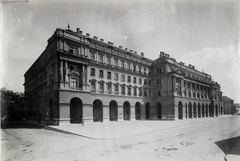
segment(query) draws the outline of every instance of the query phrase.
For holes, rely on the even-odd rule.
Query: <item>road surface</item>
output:
[[[230,150],[240,135],[240,128],[239,124],[240,120],[240,116],[223,116],[218,118],[206,119],[208,120],[203,122],[204,118],[200,119],[198,123],[187,126],[180,126],[173,128],[149,133],[145,132],[137,135],[111,139],[99,140],[91,139],[75,135],[53,131],[39,126],[35,126],[23,123],[3,123],[1,131],[1,149],[2,153],[1,160],[6,161],[40,161],[44,160],[55,161],[82,161],[106,160],[117,161],[144,161],[148,160],[152,161],[167,160],[200,161],[204,160],[209,161],[223,161]],[[150,127],[152,121],[148,121]],[[137,126],[136,128],[141,128],[141,126]]]

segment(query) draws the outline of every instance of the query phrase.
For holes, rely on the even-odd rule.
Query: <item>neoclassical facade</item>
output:
[[[226,96],[222,96],[223,108],[223,114],[233,114],[235,110],[234,105],[234,100],[233,100],[230,98]]]
[[[47,47],[25,74],[25,83],[24,83],[29,116],[37,118],[44,116],[48,113],[51,124],[94,122],[117,121],[129,121],[147,119],[178,120],[185,119],[211,117],[222,115],[222,93],[220,89],[220,85],[212,80],[211,75],[197,71],[193,65],[186,66],[183,62],[178,62],[167,54],[161,51],[158,59],[152,60],[145,57],[143,52],[140,55],[135,51],[130,50],[121,46],[117,47],[111,42],[104,42],[104,38],[99,40],[97,36],[90,37],[90,34],[83,35],[79,28],[75,32],[69,29],[56,29],[53,35],[49,38]]]

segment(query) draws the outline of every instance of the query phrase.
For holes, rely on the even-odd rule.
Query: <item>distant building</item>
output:
[[[233,100],[230,98],[226,96],[222,96],[223,100],[223,106],[224,114],[233,114],[234,110],[234,100]]]
[[[234,105],[234,109],[235,109],[237,114],[240,115],[240,103],[235,103]]]
[[[159,58],[152,60],[144,56],[144,52],[138,55],[136,51],[130,50],[121,46],[117,47],[111,42],[105,43],[103,38],[99,40],[95,35],[92,39],[89,34],[83,35],[79,28],[75,32],[69,29],[57,29],[48,41],[48,45],[44,51],[28,70],[25,74],[25,90],[28,109],[32,116],[37,117],[43,116],[49,113],[49,118],[52,124],[72,123],[93,122],[118,121],[130,120],[149,119],[178,120],[191,118],[212,117],[222,115],[222,94],[219,83],[213,81],[210,75],[195,69],[193,65],[186,65],[182,62],[178,62],[167,53],[160,52]]]

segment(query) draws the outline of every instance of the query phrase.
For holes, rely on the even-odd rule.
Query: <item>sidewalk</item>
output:
[[[226,161],[240,161],[240,137],[226,156]]]
[[[196,119],[191,119],[175,121],[152,120],[143,120],[131,121],[127,121],[113,122],[115,121],[107,122],[103,122],[105,123],[100,122],[86,123],[84,127],[82,124],[68,124],[57,126],[46,126],[46,124],[40,124],[36,122],[31,122],[25,121],[25,123],[35,124],[41,126],[45,126],[44,129],[51,130],[64,133],[72,134],[91,139],[99,140],[103,140],[120,138],[130,136],[139,135],[143,134],[156,132],[159,131],[170,130],[173,128],[179,128],[185,126],[190,126],[193,124],[197,124],[202,123],[215,118],[200,118]],[[149,126],[149,122],[151,122],[151,126]]]

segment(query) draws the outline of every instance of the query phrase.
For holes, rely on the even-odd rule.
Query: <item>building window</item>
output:
[[[127,66],[130,71],[130,63],[127,63]]]
[[[124,61],[121,61],[121,68],[124,68]]]
[[[136,71],[136,65],[133,65],[133,71]]]
[[[79,53],[78,52],[78,49],[73,47],[69,47],[69,52],[75,54]]]
[[[144,68],[144,74],[146,74],[146,68]]]
[[[103,78],[104,77],[103,70],[100,70],[99,77]]]
[[[159,90],[158,92],[158,96],[161,96],[161,91]]]
[[[70,81],[70,87],[72,88],[76,88],[77,86],[77,78],[72,78],[71,76]]]
[[[131,82],[131,76],[128,76],[128,82]]]
[[[107,64],[111,65],[109,64],[111,64],[110,57],[107,57]]]
[[[158,79],[157,81],[157,85],[161,85],[161,79]]]
[[[91,68],[91,76],[95,76],[95,68]]]
[[[139,73],[141,73],[141,67],[139,67]]]
[[[107,78],[110,79],[111,79],[111,72],[108,72],[108,74]]]
[[[100,84],[99,88],[101,93],[105,92],[104,91],[104,84],[100,83]]]
[[[147,92],[148,91],[144,90],[144,96],[147,96]]]
[[[134,90],[134,96],[137,96],[137,91],[135,87]]]
[[[118,93],[119,89],[118,90],[118,85],[115,85],[115,93]]]
[[[117,61],[117,59],[114,59],[114,66],[118,66]]]
[[[95,54],[93,53],[91,53],[91,60],[95,61]]]
[[[118,81],[118,73],[115,73],[114,76],[114,80],[117,81]]]
[[[136,83],[136,77],[134,77],[133,83]]]
[[[99,55],[99,62],[103,63],[103,56],[101,55]]]
[[[151,85],[151,80],[149,80],[149,85]]]
[[[91,91],[94,92],[96,91],[95,83],[92,82],[91,85]]]
[[[131,95],[131,87],[128,87],[128,95]]]
[[[77,65],[71,65],[73,64],[69,65],[70,72],[77,72],[78,70],[78,69]]]
[[[108,84],[108,92],[111,93],[112,91],[112,85]]]
[[[121,81],[124,82],[125,82],[125,75],[123,73],[121,76]]]
[[[146,79],[144,79],[144,85],[146,85]]]
[[[125,95],[125,86],[122,86],[122,94]]]
[[[139,96],[142,96],[142,89],[140,87],[139,92]]]
[[[142,78],[139,78],[139,84],[142,84]]]
[[[149,97],[151,97],[152,93],[151,94],[151,90],[149,90]]]

